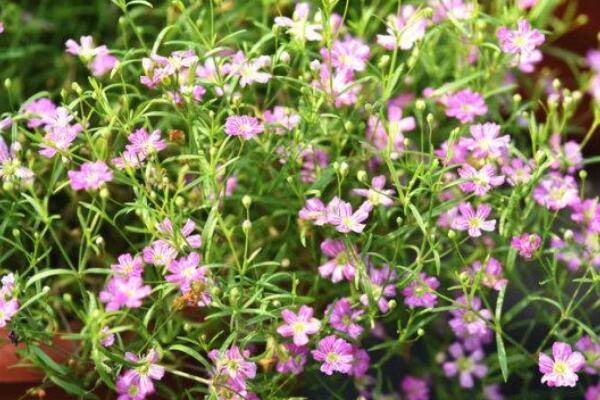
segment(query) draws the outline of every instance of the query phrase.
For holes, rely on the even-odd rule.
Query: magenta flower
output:
[[[138,129],[128,136],[128,140],[131,144],[127,146],[127,149],[136,153],[139,157],[143,159],[151,154],[159,152],[166,148],[166,144],[165,140],[161,138],[161,132],[158,128],[149,135],[145,128]]]
[[[335,107],[339,108],[343,106],[353,105],[358,99],[358,95],[361,89],[361,86],[355,83],[354,78],[353,71],[349,69],[334,70],[332,76],[327,65],[323,64],[320,68],[319,76],[319,80],[315,80],[311,83],[313,87],[319,89],[327,95],[327,98],[333,100]]]
[[[321,226],[327,223],[328,219],[328,214],[327,209],[320,199],[316,198],[311,198],[306,200],[306,204],[299,212],[299,218],[303,220],[308,220],[312,221],[316,225]]]
[[[125,279],[132,277],[141,277],[143,272],[143,267],[142,258],[139,256],[132,257],[131,254],[123,254],[118,257],[118,263],[111,265],[111,269],[121,277]]]
[[[586,199],[583,201],[579,201],[571,205],[572,210],[571,219],[576,222],[583,225],[590,231],[594,233],[600,233],[600,209],[597,198],[593,199]]]
[[[469,301],[463,295],[456,300],[461,306],[450,311],[453,317],[449,322],[450,327],[458,338],[465,340],[469,339],[470,343],[466,344],[466,348],[476,348],[478,343],[486,340],[487,336],[491,334],[491,329],[487,325],[486,321],[491,320],[492,316],[491,312],[486,309],[481,309],[481,300],[475,296]]]
[[[165,279],[169,282],[174,283],[178,285],[182,293],[186,293],[190,291],[193,283],[197,281],[203,281],[208,270],[207,267],[199,267],[200,259],[200,255],[195,252],[191,252],[188,256],[184,256],[177,260],[172,260],[168,266],[168,270],[171,274],[165,276]]]
[[[287,29],[287,33],[291,35],[293,39],[301,42],[308,41],[321,41],[322,37],[320,32],[322,28],[322,23],[309,23],[310,6],[309,3],[301,2],[296,4],[295,10],[293,14],[292,18],[284,17],[281,16],[275,17],[274,25],[280,27]]]
[[[253,379],[256,375],[256,364],[246,359],[250,357],[250,353],[247,349],[240,353],[239,347],[234,345],[222,353],[215,349],[210,351],[208,355],[215,365],[216,374],[227,376],[245,388],[245,379]]]
[[[282,134],[287,131],[291,131],[298,126],[301,120],[300,115],[293,110],[289,108],[280,106],[275,106],[272,111],[269,110],[265,111],[263,115],[265,122],[274,126],[274,131],[278,134]]]
[[[19,158],[19,154],[21,150],[21,146],[18,142],[14,142],[9,148],[3,138],[0,136],[0,179],[4,182],[12,182],[23,183],[24,185],[28,185],[32,184],[35,176],[32,170],[26,167],[22,166],[21,160]]]
[[[533,197],[537,203],[551,210],[556,211],[571,205],[579,201],[579,195],[576,180],[570,175],[563,176],[556,174],[552,174],[539,182],[533,193]]]
[[[540,383],[545,383],[550,387],[564,387],[562,386],[574,387],[578,379],[577,372],[581,370],[585,365],[585,358],[580,352],[573,352],[569,344],[561,342],[555,342],[552,347],[552,358],[543,353],[539,353],[539,370],[543,375]]]
[[[141,365],[126,371],[120,376],[119,380],[122,380],[123,386],[133,385],[139,387],[139,390],[145,394],[151,394],[155,392],[153,381],[158,381],[162,379],[164,375],[165,369],[157,364],[158,358],[158,353],[154,350],[150,350],[146,356],[141,358],[130,352],[125,353],[125,357],[129,362]]]
[[[284,350],[277,354],[278,355],[277,360],[276,369],[279,373],[296,375],[302,372],[306,363],[309,350],[308,346],[297,346],[292,343],[285,343],[283,346]]]
[[[100,77],[111,71],[118,63],[118,59],[114,56],[110,54],[106,53],[104,54],[98,54],[88,66],[92,72],[94,76]]]
[[[331,375],[335,372],[350,374],[353,368],[354,354],[354,350],[352,345],[344,340],[333,335],[329,335],[322,339],[319,343],[318,349],[312,351],[313,358],[317,361],[322,363],[320,370],[327,375]]]
[[[368,202],[363,203],[356,212],[353,212],[352,207],[349,203],[339,200],[330,207],[331,203],[328,206],[328,223],[336,226],[336,231],[343,233],[355,232],[356,233],[362,233],[366,225],[361,223],[369,217],[369,213],[372,207]]]
[[[442,367],[446,376],[450,377],[459,376],[459,382],[461,387],[466,388],[472,388],[474,385],[474,377],[482,379],[486,375],[487,371],[487,367],[483,364],[481,362],[484,356],[482,349],[477,349],[469,354],[466,353],[460,343],[455,343],[449,346],[448,351],[454,361],[447,361],[443,363]]]
[[[518,236],[513,236],[511,243],[512,247],[518,251],[521,256],[528,259],[532,258],[534,252],[540,247],[541,241],[541,237],[536,234],[523,233],[522,235]]]
[[[192,234],[196,227],[196,224],[192,220],[188,218],[183,226],[179,232],[180,236],[178,237],[175,233],[172,224],[171,220],[167,217],[162,222],[157,225],[157,230],[162,234],[166,236],[171,242],[175,243],[179,243],[179,239],[182,238],[185,245],[193,249],[201,248],[202,239],[200,234]]]
[[[158,266],[168,266],[177,256],[177,250],[165,241],[161,240],[155,240],[151,245],[144,248],[143,251],[143,259],[146,263]]]
[[[307,344],[309,340],[308,336],[317,333],[320,329],[321,325],[320,321],[313,317],[314,310],[310,307],[304,305],[299,308],[298,315],[288,309],[284,309],[282,312],[282,317],[285,323],[281,325],[277,328],[277,332],[284,337],[288,337],[292,336],[294,344],[298,346],[302,346]]]
[[[483,196],[494,187],[502,185],[505,179],[503,175],[496,175],[496,169],[494,165],[490,164],[486,164],[478,170],[468,164],[464,164],[462,168],[459,168],[458,172],[461,178],[466,179],[466,182],[461,183],[457,186],[464,192],[473,192],[478,196]]]
[[[326,239],[321,244],[321,251],[331,259],[319,267],[319,272],[322,277],[331,277],[332,282],[336,283],[344,279],[351,281],[355,277],[356,267],[352,258],[353,257],[351,253],[347,251],[343,241],[339,240]],[[355,246],[352,251],[356,254],[358,250]]]
[[[408,307],[413,308],[417,307],[430,308],[434,307],[437,302],[437,296],[434,291],[439,287],[439,280],[435,277],[428,276],[424,273],[419,273],[419,278],[414,278],[410,284],[402,290],[402,294],[405,298],[404,302]]]
[[[140,386],[140,382],[128,382],[123,379],[119,377],[116,383],[116,390],[118,395],[117,400],[144,400],[148,395]]]
[[[481,236],[481,230],[490,232],[494,230],[496,225],[496,220],[487,220],[491,212],[491,207],[486,204],[480,204],[475,212],[471,203],[461,203],[458,207],[460,214],[452,222],[452,228],[462,231],[468,231],[469,236],[473,237],[477,237]]]
[[[583,167],[583,157],[579,143],[572,141],[568,141],[561,146],[561,137],[557,134],[553,134],[550,138],[549,142],[551,149],[550,160],[552,161],[551,168],[557,170],[562,167],[570,174],[572,174]]]
[[[396,296],[396,287],[397,275],[395,271],[391,270],[387,264],[384,264],[380,270],[372,265],[369,265],[369,280],[368,284],[373,298],[382,314],[389,311],[388,299],[390,299]],[[360,300],[363,305],[368,306],[370,299],[368,292],[360,295]]]
[[[331,53],[331,65],[337,69],[347,69],[355,71],[364,71],[370,55],[370,48],[362,40],[354,38],[348,34],[343,40],[335,40],[332,46]],[[325,47],[320,50],[321,56],[325,62],[329,62],[329,49]]]
[[[231,136],[240,136],[244,139],[247,140],[251,139],[264,131],[264,127],[256,118],[244,115],[241,116],[231,116],[227,118],[225,126],[225,133]]]
[[[600,397],[600,382],[599,382],[594,386],[589,386],[585,394],[584,400],[598,400]]]
[[[353,357],[352,368],[349,374],[356,378],[360,378],[365,376],[368,369],[370,365],[370,358],[368,352],[364,349],[360,348],[357,346],[353,346]]]
[[[408,375],[403,378],[400,386],[404,396],[403,398],[406,400],[429,400],[430,393],[429,386],[426,380]]]
[[[340,332],[348,334],[351,338],[356,339],[361,335],[364,329],[357,321],[364,312],[364,310],[354,310],[348,298],[343,298],[328,307],[326,314],[332,313],[329,318],[329,323],[332,327]]]
[[[534,163],[531,161],[528,163],[526,163],[522,160],[518,158],[515,158],[510,161],[510,164],[504,165],[502,168],[502,173],[505,174],[508,182],[512,186],[517,186],[525,184],[529,182],[531,178],[531,167]]]
[[[110,327],[106,326],[102,328],[100,335],[100,341],[101,345],[105,347],[109,347],[113,345],[115,341],[115,334],[110,332]]]
[[[503,276],[503,268],[501,263],[493,257],[490,257],[488,261],[484,263],[480,261],[475,261],[467,271],[471,277],[475,280],[477,275],[481,275],[480,280],[483,285],[489,288],[499,291],[507,284],[507,280]]]
[[[391,196],[393,196],[395,192],[393,189],[384,189],[386,181],[385,176],[381,175],[373,178],[371,184],[371,189],[360,189],[362,188],[353,189],[353,193],[366,198],[369,203],[373,206],[381,205],[387,207],[391,206],[393,203]]]
[[[17,299],[15,298],[8,300],[4,298],[0,298],[0,328],[5,327],[15,314],[18,312],[19,306]]]
[[[113,173],[105,163],[101,161],[97,161],[93,162],[87,162],[82,164],[79,171],[72,170],[67,172],[72,189],[76,191],[85,190],[97,190],[104,184],[111,181],[113,177]]]
[[[538,46],[542,45],[545,40],[544,35],[540,33],[537,29],[532,29],[528,21],[526,20],[518,20],[518,29],[513,31],[505,27],[500,28],[497,34],[500,46],[503,52],[516,55],[515,65],[521,64],[529,59]]]
[[[494,123],[486,123],[482,124],[477,124],[470,127],[471,138],[465,138],[463,144],[471,151],[475,157],[480,158],[493,157],[495,158],[505,156],[508,152],[508,146],[510,142],[510,136],[506,135],[500,136],[500,126]]]
[[[388,16],[386,26],[386,35],[377,35],[377,43],[388,50],[392,50],[397,47],[403,50],[408,50],[412,48],[415,42],[421,39],[425,36],[425,32],[428,22],[423,14],[419,15],[416,8],[411,5],[405,5],[401,7],[399,15],[392,15]]]
[[[482,96],[478,93],[468,89],[464,89],[450,96],[446,100],[446,115],[450,117],[454,117],[464,124],[473,121],[476,116],[481,116],[487,114],[488,108]]]
[[[149,295],[153,289],[148,285],[143,285],[143,280],[139,277],[130,277],[129,279],[125,279],[118,277],[113,277],[106,286],[105,289],[100,292],[99,297],[101,302],[106,303],[106,311],[116,311],[123,307],[130,308],[137,308],[141,307],[143,299]]]
[[[533,7],[537,4],[539,0],[519,0],[518,3],[519,8],[524,9],[532,8]]]
[[[582,337],[577,341],[575,345],[576,349],[583,353],[587,363],[585,369],[587,373],[592,375],[596,375],[600,369],[600,343],[597,342],[598,339],[595,341],[588,335]]]

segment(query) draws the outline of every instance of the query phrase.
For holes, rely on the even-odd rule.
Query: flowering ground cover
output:
[[[587,22],[559,0],[476,1],[472,0],[352,1],[226,0],[97,0],[78,7],[9,4],[1,12],[0,42],[6,45],[0,128],[0,324],[3,346],[16,347],[23,364],[43,371],[43,377],[27,394],[42,397],[45,389],[56,386],[78,398],[157,399],[577,399],[600,399],[600,360],[600,208],[593,173],[600,157],[585,151],[600,124],[600,50],[591,48],[585,58],[555,45],[557,38]],[[58,47],[36,35],[50,16],[55,27],[79,12],[93,16],[96,26],[66,21]],[[572,86],[538,73],[547,55],[563,59],[576,79]],[[48,67],[25,61],[40,51],[50,53]],[[47,350],[59,340],[72,343],[59,358]]]

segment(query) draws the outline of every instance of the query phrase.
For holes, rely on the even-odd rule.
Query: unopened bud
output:
[[[449,239],[454,239],[456,236],[456,232],[453,230],[449,230],[447,235]]]
[[[364,183],[365,182],[367,178],[367,174],[366,171],[362,170],[359,170],[357,173],[357,180],[362,183]]]
[[[346,162],[342,162],[339,167],[339,171],[342,176],[346,176],[348,172],[349,166]]]
[[[280,264],[282,268],[289,268],[291,264],[290,260],[287,258],[283,258],[285,259],[282,259]]]
[[[586,170],[581,170],[580,169],[579,174],[580,179],[585,180],[587,178],[587,174],[588,175]]]
[[[252,226],[252,224],[250,220],[244,220],[244,222],[242,224],[242,229],[245,234],[248,234]]]
[[[415,107],[418,111],[422,111],[426,108],[426,104],[424,100],[420,99],[415,102]]]
[[[572,230],[570,229],[566,229],[564,233],[564,238],[568,241],[572,240],[574,236],[574,234]]]
[[[522,101],[522,96],[520,94],[517,94],[513,95],[513,102],[518,104],[519,103]]]
[[[246,195],[244,195],[242,199],[242,203],[245,208],[247,209],[251,206],[252,202],[252,198],[250,196]]]
[[[389,55],[386,54],[381,57],[378,63],[378,67],[381,68],[383,68],[387,66],[389,62],[390,58]]]
[[[290,62],[290,54],[286,51],[285,50],[281,52],[279,56],[279,59],[282,63],[287,64]]]

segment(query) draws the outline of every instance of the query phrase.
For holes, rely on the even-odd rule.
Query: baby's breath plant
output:
[[[29,394],[55,385],[78,398],[159,399],[489,399],[597,399],[600,393],[599,305],[600,215],[593,172],[599,156],[583,157],[600,123],[600,51],[592,49],[585,58],[555,46],[557,38],[587,21],[574,13],[573,3],[556,0],[422,0],[400,1],[179,0],[171,1],[93,1],[103,19],[86,32],[66,32],[44,91],[33,93],[26,81],[47,73],[24,64],[21,53],[49,47],[41,37],[23,46],[27,10],[12,3],[2,14],[6,64],[0,142],[0,265],[3,275],[0,296],[0,326],[5,346],[16,346],[24,364],[43,370],[43,380]],[[569,87],[540,66],[547,55],[565,59],[577,82]],[[53,24],[74,24],[67,4],[52,7]],[[44,8],[34,14],[43,22]]]

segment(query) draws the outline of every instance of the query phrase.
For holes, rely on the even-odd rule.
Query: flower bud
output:
[[[341,162],[339,166],[339,171],[342,176],[346,176],[348,172],[349,166],[346,162]]]
[[[367,178],[367,174],[366,171],[362,170],[359,170],[357,173],[357,180],[362,183],[364,183],[365,182]]]
[[[287,64],[290,62],[290,54],[286,51],[285,50],[281,52],[279,56],[279,59],[282,63]]]
[[[242,224],[242,229],[245,234],[248,234],[252,226],[252,224],[250,220],[244,220],[244,222]]]
[[[291,264],[290,260],[287,258],[283,258],[285,259],[282,259],[280,264],[282,268],[289,268]]]
[[[378,64],[377,64],[379,68],[383,68],[387,66],[389,62],[390,58],[389,55],[385,54],[379,60]]]
[[[571,229],[567,229],[566,231],[565,229],[564,236],[565,240],[569,241],[573,239],[574,235],[573,231]]]
[[[519,94],[515,94],[513,97],[513,102],[517,104],[519,104],[522,100],[522,96]]]
[[[418,111],[422,111],[426,108],[426,104],[424,100],[422,99],[420,99],[415,102],[415,107]]]
[[[252,203],[252,199],[250,196],[246,195],[244,195],[242,199],[242,203],[244,207],[244,208],[248,209],[251,205]]]
[[[104,199],[108,198],[110,194],[109,190],[105,187],[104,187],[100,190],[100,194],[99,192],[101,198]]]
[[[579,174],[580,179],[585,180],[587,178],[587,174],[588,175],[586,170],[581,170],[580,169]]]
[[[454,239],[456,236],[456,232],[453,230],[449,230],[447,235],[449,239]]]

